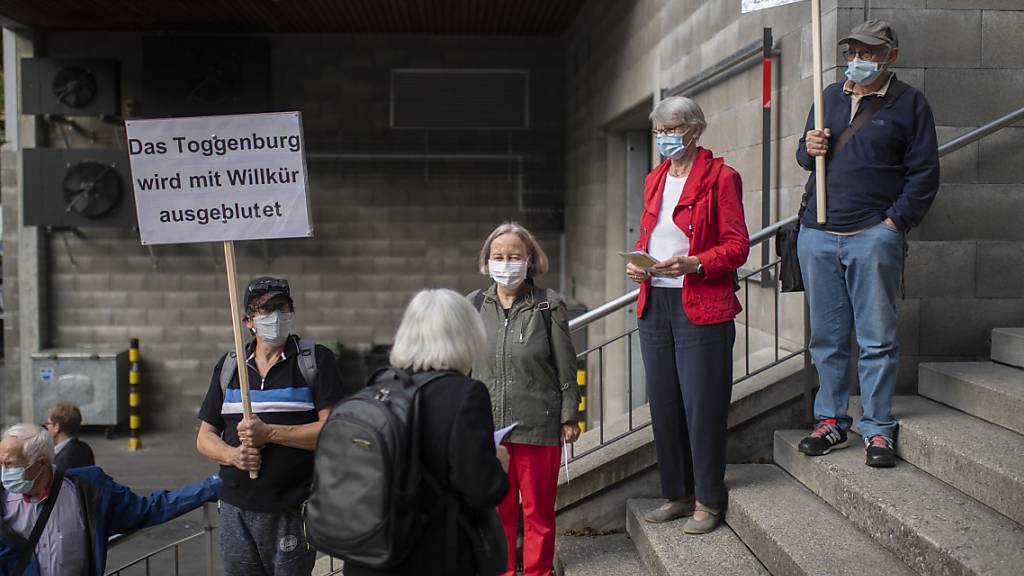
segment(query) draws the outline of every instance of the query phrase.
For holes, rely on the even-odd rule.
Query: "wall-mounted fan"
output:
[[[120,114],[119,103],[119,66],[116,61],[37,58],[22,59],[22,112],[26,114],[75,116],[116,116]]]
[[[67,66],[60,69],[54,77],[52,84],[53,93],[58,102],[75,109],[80,109],[92,102],[96,95],[98,87],[96,77],[87,69],[77,66]]]
[[[68,166],[63,182],[63,194],[66,204],[65,212],[73,212],[89,219],[101,218],[110,212],[120,201],[122,184],[114,165],[106,165],[96,162],[82,162]]]
[[[26,225],[69,228],[104,226],[127,228],[134,226],[136,221],[134,198],[127,187],[130,176],[127,150],[40,148],[27,148],[22,151],[24,179],[24,221]]]

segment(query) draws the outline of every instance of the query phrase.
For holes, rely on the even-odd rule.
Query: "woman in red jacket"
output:
[[[721,521],[727,494],[724,484],[727,417],[730,402],[735,331],[734,318],[742,308],[734,292],[733,273],[748,258],[749,242],[742,205],[742,184],[740,174],[697,144],[707,125],[698,104],[685,97],[670,97],[658,103],[650,115],[659,150],[666,160],[647,175],[637,250],[645,250],[660,263],[647,270],[628,264],[627,275],[641,286],[637,315],[663,496],[668,502],[645,515],[648,522],[665,522],[689,515],[683,531],[694,534],[711,532]]]

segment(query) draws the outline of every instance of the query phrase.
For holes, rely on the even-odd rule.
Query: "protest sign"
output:
[[[141,242],[145,245],[223,241],[235,349],[244,419],[251,419],[252,415],[238,296],[234,240],[312,237],[307,177],[300,112],[138,120],[126,121],[126,132]],[[250,478],[258,478],[258,472],[250,470]]]
[[[308,200],[308,187],[300,112],[141,120],[126,121],[126,129],[140,233],[143,244],[156,244],[306,237],[312,236]]]

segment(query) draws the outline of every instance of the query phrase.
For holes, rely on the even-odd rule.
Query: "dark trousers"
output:
[[[735,339],[735,325],[733,321],[718,324],[699,326],[691,323],[683,310],[680,288],[651,288],[643,316],[638,322],[663,498],[674,499],[695,495],[698,501],[717,508],[725,504],[727,496],[724,484],[727,420],[732,388],[732,350]]]

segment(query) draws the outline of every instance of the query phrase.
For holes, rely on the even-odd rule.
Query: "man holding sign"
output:
[[[287,280],[263,277],[250,282],[245,294],[245,325],[256,337],[246,348],[249,381],[254,383],[251,393],[252,419],[244,418],[235,353],[227,353],[214,369],[210,387],[199,413],[201,423],[196,446],[203,455],[221,465],[221,553],[226,576],[309,576],[315,560],[315,551],[307,547],[300,509],[310,492],[313,472],[313,452],[319,432],[332,407],[343,395],[335,359],[329,349],[291,334],[295,311]],[[251,479],[248,472],[259,470],[258,479]]]
[[[813,172],[817,156],[827,158],[827,210],[819,215],[816,194],[816,174],[811,174],[802,206],[801,231],[798,237],[798,254],[810,312],[810,352],[819,373],[820,385],[814,408],[816,423],[814,431],[800,442],[800,451],[814,457],[845,446],[851,420],[847,415],[850,390],[850,332],[855,328],[859,350],[858,369],[863,411],[859,427],[866,445],[866,464],[877,468],[896,465],[892,439],[898,425],[891,415],[891,402],[897,380],[898,358],[896,300],[902,277],[908,230],[921,222],[939,187],[939,164],[936,133],[931,108],[922,93],[897,79],[892,71],[899,54],[898,36],[887,22],[872,19],[854,28],[839,44],[846,45],[847,82],[830,85],[824,92],[824,130],[813,130],[813,110],[796,154],[799,165]]]

